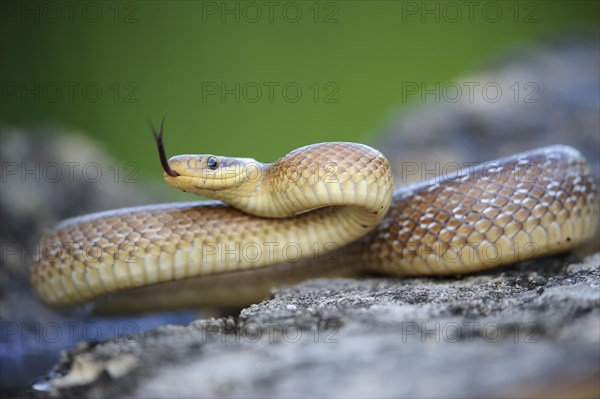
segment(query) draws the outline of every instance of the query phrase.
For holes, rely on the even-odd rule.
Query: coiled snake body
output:
[[[154,205],[98,213],[66,220],[42,237],[39,254],[32,268],[31,281],[40,298],[54,306],[69,306],[100,298],[104,309],[120,311],[126,304],[129,311],[203,305],[242,305],[265,297],[273,286],[319,276],[347,276],[370,272],[398,275],[430,275],[468,273],[569,249],[594,236],[598,221],[598,194],[594,177],[588,164],[576,150],[563,146],[553,146],[513,156],[394,191],[390,167],[385,157],[368,146],[352,143],[321,143],[297,149],[273,164],[261,164],[251,159],[182,154],[163,161],[166,181],[173,187],[223,201]]]

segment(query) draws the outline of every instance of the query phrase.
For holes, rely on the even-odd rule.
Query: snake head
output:
[[[195,154],[178,155],[167,159],[163,138],[164,116],[158,131],[150,124],[153,133],[165,179],[168,184],[185,192],[190,192],[215,199],[220,199],[231,203],[240,198],[248,196],[256,187],[261,185],[257,183],[262,177],[263,171],[267,170],[266,166],[253,159],[216,156],[212,155]]]
[[[185,154],[171,157],[167,162],[169,168],[175,175],[170,174],[165,170],[164,177],[168,184],[185,192],[190,192],[216,199],[228,201],[229,197],[242,195],[243,193],[252,191],[253,184],[257,183],[262,177],[264,165],[253,159],[217,156],[204,154]]]

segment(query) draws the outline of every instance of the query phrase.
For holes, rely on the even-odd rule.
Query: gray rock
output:
[[[271,299],[243,310],[238,317],[200,320],[186,326],[169,326],[70,352],[56,368],[57,376],[44,388],[63,397],[300,397],[534,397],[561,392],[566,395],[581,390],[592,397],[598,393],[597,378],[600,373],[600,252],[579,263],[573,263],[574,256],[554,257],[465,278],[436,279],[432,278],[404,279],[385,278],[353,279],[319,279],[277,290]]]

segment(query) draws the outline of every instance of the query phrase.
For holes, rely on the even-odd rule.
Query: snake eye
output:
[[[210,157],[209,157],[207,161],[207,165],[210,170],[216,170],[218,166],[218,162],[216,158],[217,157],[212,156]]]

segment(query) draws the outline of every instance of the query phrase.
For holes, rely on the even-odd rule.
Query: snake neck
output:
[[[348,208],[343,212],[349,212],[371,228],[377,225],[389,208],[393,191],[393,181],[388,161],[381,153],[369,147],[354,143],[323,143],[303,147],[288,154],[276,162],[269,164],[260,164],[258,177],[246,181],[220,199],[245,212],[257,216],[273,218],[282,218],[291,217],[325,207],[339,207]]]

